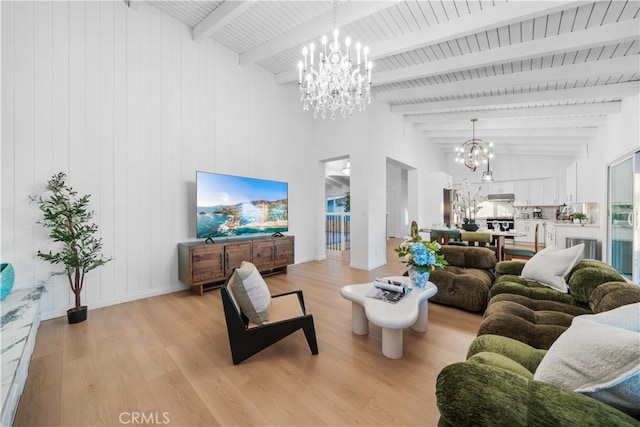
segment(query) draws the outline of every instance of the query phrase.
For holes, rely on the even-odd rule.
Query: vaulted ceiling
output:
[[[328,1],[155,1],[150,3],[192,28],[192,37],[197,42],[209,37],[239,54],[240,65],[256,64],[273,73],[275,81],[281,84],[296,84],[302,47],[331,32],[335,20],[342,33],[370,47],[374,66],[372,90],[377,101],[388,103],[392,111],[403,115],[405,121],[418,127],[431,142],[448,151],[471,137],[471,118],[477,118],[476,137],[494,142],[496,153],[582,155],[590,136],[606,122],[606,115],[619,112],[621,98],[638,94],[640,86],[640,0],[588,1],[423,0],[387,1],[339,0],[334,15],[334,2]]]

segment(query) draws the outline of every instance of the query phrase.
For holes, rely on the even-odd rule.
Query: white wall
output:
[[[314,123],[314,158],[327,159],[349,156],[351,161],[351,267],[370,270],[386,263],[386,240],[385,231],[387,207],[387,162],[390,161],[408,170],[423,167],[429,160],[426,144],[413,125],[405,124],[401,115],[391,113],[387,104],[372,102],[365,112],[356,112],[351,119],[322,120],[318,118]],[[409,173],[407,186],[409,198],[406,208],[410,219],[419,218],[421,177],[419,173]],[[318,248],[318,253],[322,254],[322,248]]]
[[[557,177],[564,181],[566,177],[566,169],[577,158],[566,156],[556,156],[532,155],[524,156],[508,154],[496,154],[495,158],[491,162],[491,169],[494,175],[495,181],[507,181],[523,179],[531,179],[551,177]],[[449,153],[445,158],[444,170],[452,176],[454,185],[461,183],[465,177],[472,182],[481,182],[482,173],[484,169],[481,167],[474,172],[459,163],[455,163],[455,154]]]
[[[607,261],[608,246],[607,241],[607,226],[609,219],[607,214],[608,166],[622,157],[627,156],[640,149],[640,97],[636,96],[622,99],[620,113],[608,116],[606,126],[599,129],[594,139],[595,141],[592,158],[597,162],[594,172],[598,175],[598,180],[602,187],[598,201],[600,208],[600,238],[602,242],[602,258]]]
[[[104,244],[104,254],[115,260],[88,275],[83,302],[92,308],[182,289],[177,277],[177,243],[195,236],[195,170],[202,170],[288,181],[290,200],[290,234],[296,236],[296,262],[314,259],[316,242],[314,211],[320,208],[307,196],[315,181],[305,172],[316,166],[308,155],[312,140],[312,117],[302,111],[294,86],[276,86],[271,74],[258,67],[238,67],[238,55],[208,39],[200,44],[192,42],[189,28],[144,2],[136,12],[120,2],[2,2],[2,125],[1,170],[2,176],[1,251],[4,261],[15,263],[17,288],[47,283],[43,306],[43,318],[61,315],[72,305],[71,295],[62,277],[48,278],[53,267],[35,257],[36,252],[50,247],[46,230],[35,222],[41,214],[26,196],[44,191],[45,182],[54,172],[67,171],[71,185],[81,194],[89,193]]]

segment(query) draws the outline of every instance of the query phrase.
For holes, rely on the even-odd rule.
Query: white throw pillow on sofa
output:
[[[580,244],[569,248],[560,250],[555,246],[548,247],[535,254],[532,258],[525,263],[521,273],[521,277],[527,280],[534,281],[564,293],[568,292],[569,288],[565,278],[580,260],[584,250],[584,244]]]
[[[640,303],[634,303],[595,315],[585,315],[575,317],[570,327],[553,343],[539,365],[534,375],[534,380],[546,382],[576,391],[608,404],[632,416],[640,416],[640,339]]]

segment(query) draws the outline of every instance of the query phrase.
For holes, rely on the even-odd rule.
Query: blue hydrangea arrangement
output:
[[[431,272],[437,269],[441,269],[448,264],[443,255],[439,253],[440,245],[434,241],[423,241],[420,235],[416,234],[406,240],[395,250],[404,263],[410,266],[417,267],[418,270]]]

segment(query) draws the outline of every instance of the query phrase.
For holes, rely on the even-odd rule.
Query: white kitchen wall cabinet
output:
[[[487,187],[488,194],[510,194],[514,193],[515,188],[514,181],[503,181],[499,182],[495,182],[487,184],[488,188]]]
[[[580,203],[591,202],[598,200],[598,196],[594,189],[598,188],[597,182],[599,175],[593,161],[587,159],[575,160],[567,169],[566,174],[566,192],[565,203]]]
[[[543,206],[560,205],[560,200],[558,194],[558,179],[554,177],[543,179]]]

